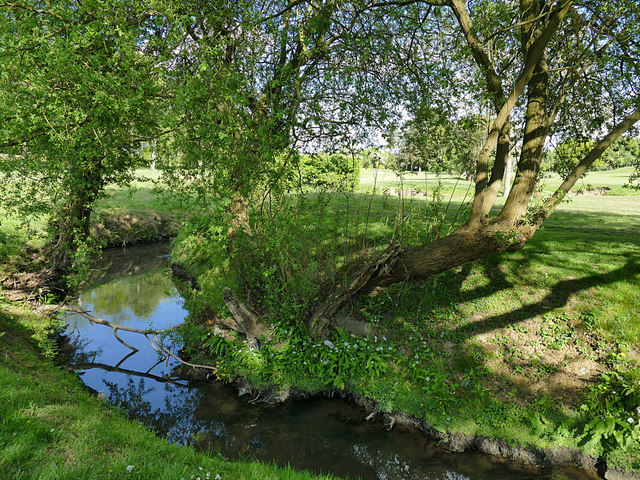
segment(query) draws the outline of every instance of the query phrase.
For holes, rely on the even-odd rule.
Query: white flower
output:
[[[216,473],[215,480],[220,480],[221,478],[222,477],[218,474],[217,475]]]
[[[633,424],[634,423],[634,419],[631,417],[630,416],[627,420],[627,421],[629,424]]]
[[[334,350],[335,346],[330,340],[325,340],[324,343],[324,345]]]
[[[128,465],[126,468],[127,473],[131,473],[132,469],[133,471],[134,465]]]

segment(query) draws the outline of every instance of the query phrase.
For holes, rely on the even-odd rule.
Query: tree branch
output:
[[[588,168],[623,134],[627,131],[640,120],[640,108],[636,108],[633,112],[617,125],[587,154],[567,177],[549,200],[544,205],[542,214],[538,217],[538,224],[540,224],[550,216],[553,211],[575,184],[579,178],[583,176]]]
[[[159,350],[185,365],[195,368],[199,368],[211,370],[217,372],[218,368],[210,365],[193,364],[182,359],[167,349],[160,341],[158,335],[175,329],[180,325],[165,329],[160,330],[150,329],[141,329],[115,324],[113,322],[95,317],[84,310],[74,306],[62,304],[59,308],[79,314],[88,320],[92,323],[107,326],[112,329],[116,339],[122,344],[135,352],[139,350],[123,341],[118,335],[116,331],[120,330],[144,335],[151,344],[154,349]],[[147,336],[152,334],[155,344]]]

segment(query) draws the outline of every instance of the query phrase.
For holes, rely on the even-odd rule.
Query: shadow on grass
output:
[[[575,279],[558,281],[543,299],[537,302],[525,305],[520,308],[502,314],[491,316],[483,320],[465,324],[456,328],[454,334],[466,336],[482,333],[513,324],[540,314],[545,311],[566,306],[569,297],[579,292],[598,286],[610,284],[618,281],[633,278],[640,275],[640,257],[628,258],[623,266],[604,274],[595,274],[585,277]]]

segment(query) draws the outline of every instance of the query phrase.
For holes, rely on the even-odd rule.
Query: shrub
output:
[[[324,190],[341,192],[346,191],[353,191],[359,185],[360,173],[360,168],[358,159],[350,155],[335,153],[321,153],[317,154],[300,156],[299,165],[300,178],[302,185]]]

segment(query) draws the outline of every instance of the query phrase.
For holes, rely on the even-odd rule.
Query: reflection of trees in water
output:
[[[68,357],[68,363],[75,364],[80,364],[91,363],[103,353],[103,349],[91,347],[92,339],[81,335],[77,333],[73,333],[72,335],[66,335],[62,337],[59,344],[59,348],[62,353]]]
[[[183,444],[189,441],[195,432],[197,432],[204,426],[202,422],[196,420],[193,413],[200,401],[201,395],[197,389],[170,384],[162,384],[142,378],[136,381],[129,376],[126,385],[104,379],[103,381],[108,389],[108,396],[110,401],[126,411],[129,416],[136,419],[169,439]],[[157,389],[164,389],[162,405],[156,406],[147,398],[152,398]]]
[[[92,309],[95,316],[108,316],[115,324],[129,319],[129,311],[134,313],[137,317],[146,318],[152,314],[159,304],[169,297],[175,295],[175,289],[167,272],[163,269],[156,270],[137,275],[126,277],[97,286],[83,296],[85,301],[93,305]]]
[[[103,250],[91,278],[94,285],[98,285],[128,276],[141,274],[166,266],[168,262],[168,258],[170,249],[167,243],[155,244],[139,245],[125,249],[111,249]]]

